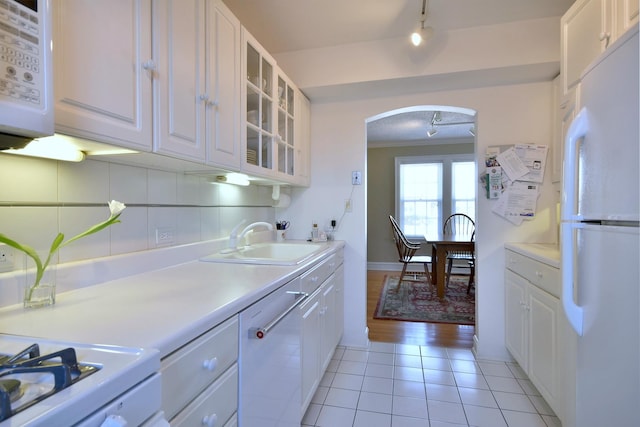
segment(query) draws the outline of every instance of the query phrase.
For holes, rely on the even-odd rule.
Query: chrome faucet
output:
[[[236,233],[239,227],[247,221],[244,220],[234,227],[230,235],[229,240],[229,248],[234,250],[237,249],[237,245],[238,241],[242,241],[247,233],[256,227],[260,226],[264,226],[271,232],[274,228],[272,224],[265,222],[256,222],[252,223],[245,227],[239,235]]]

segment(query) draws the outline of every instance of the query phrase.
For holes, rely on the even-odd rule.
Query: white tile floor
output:
[[[302,426],[343,427],[453,427],[462,426],[495,427],[559,427],[561,423],[517,364],[491,361],[476,360],[471,350],[405,345],[373,342],[368,350],[338,347],[332,360],[303,420]]]

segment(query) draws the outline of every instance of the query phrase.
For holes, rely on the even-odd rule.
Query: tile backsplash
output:
[[[90,159],[80,163],[71,163],[23,157],[0,153],[0,232],[19,242],[31,246],[44,255],[59,231],[69,238],[106,219],[109,214],[107,202],[113,198],[128,205],[120,218],[121,222],[97,233],[78,240],[60,250],[54,262],[62,263],[147,251],[169,246],[176,246],[226,238],[234,226],[242,220],[274,222],[275,210],[272,206],[271,187],[250,186],[246,187],[210,183],[206,177],[143,168]],[[158,229],[170,233],[170,240],[158,243],[156,234]]]

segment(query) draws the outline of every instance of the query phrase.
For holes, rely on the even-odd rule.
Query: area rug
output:
[[[475,325],[475,294],[473,290],[468,296],[467,292],[468,276],[461,276],[452,275],[449,286],[443,299],[438,298],[435,286],[413,280],[404,279],[399,291],[396,290],[399,276],[385,276],[385,282],[373,318],[407,321],[447,323],[470,325]]]

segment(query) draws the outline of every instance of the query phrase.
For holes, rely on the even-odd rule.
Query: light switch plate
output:
[[[352,185],[361,185],[362,183],[362,179],[361,172],[359,171],[353,171],[352,174]]]

